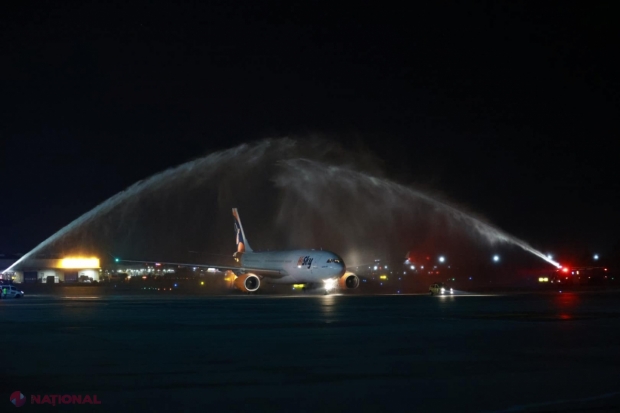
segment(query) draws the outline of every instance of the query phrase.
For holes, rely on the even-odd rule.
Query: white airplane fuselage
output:
[[[356,289],[359,285],[359,278],[354,274],[346,271],[346,267],[341,257],[331,251],[308,249],[256,252],[252,250],[245,235],[237,209],[233,207],[234,226],[236,234],[237,251],[233,254],[235,265],[224,265],[197,263],[159,262],[164,264],[218,269],[227,272],[226,280],[231,282],[231,286],[243,292],[252,293],[259,289],[262,282],[277,284],[319,284],[327,293],[338,286],[342,289]],[[128,262],[148,263],[145,261],[138,261],[122,260]]]
[[[344,275],[346,268],[344,263],[338,255],[329,251],[300,249],[301,250],[281,251],[253,252],[244,252],[239,258],[240,267],[247,267],[259,269],[263,268],[267,270],[276,270],[280,273],[275,276],[265,277],[264,280],[269,283],[284,284],[297,284],[318,283],[330,279],[335,279]]]

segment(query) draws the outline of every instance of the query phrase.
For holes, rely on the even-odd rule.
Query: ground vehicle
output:
[[[429,287],[429,291],[430,295],[442,295],[453,294],[453,289],[451,288],[446,288],[443,283],[434,283]]]
[[[21,298],[24,296],[24,292],[20,290],[18,290],[15,286],[11,285],[2,285],[1,288],[1,292],[0,296],[3,298]]]

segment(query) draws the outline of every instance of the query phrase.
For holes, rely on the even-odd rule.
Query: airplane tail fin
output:
[[[241,253],[246,252],[253,252],[245,235],[237,208],[233,208],[232,211],[235,222],[236,241],[237,247],[237,252]]]

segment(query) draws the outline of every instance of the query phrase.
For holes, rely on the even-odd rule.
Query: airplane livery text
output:
[[[301,256],[303,257],[299,257],[297,265],[299,266],[297,267],[306,266],[307,264],[307,268],[310,269],[313,261],[313,258],[309,256]]]

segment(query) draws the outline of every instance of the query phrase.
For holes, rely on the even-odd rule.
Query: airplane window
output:
[[[331,258],[327,260],[327,263],[330,263],[334,260],[332,259]]]

